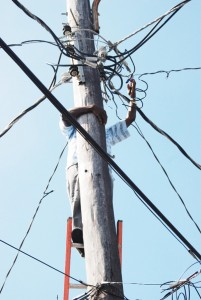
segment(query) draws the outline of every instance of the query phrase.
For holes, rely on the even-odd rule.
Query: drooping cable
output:
[[[170,73],[175,72],[189,71],[196,70],[201,70],[201,67],[184,67],[186,68],[177,69],[173,69],[168,71],[166,70],[160,70],[153,72],[148,72],[141,74],[135,74],[135,76],[138,76],[138,79],[141,80],[141,77],[149,75],[154,75],[162,73],[165,73],[167,77],[168,78],[170,74]]]
[[[147,144],[151,151],[154,156],[154,157],[162,169],[164,173],[168,180],[168,181],[175,192],[179,198],[187,213],[190,218],[198,230],[200,234],[201,232],[201,230],[197,223],[196,223],[194,219],[187,208],[187,207],[184,201],[181,196],[178,192],[176,188],[167,173],[167,172],[159,160],[153,149],[150,144],[147,140],[136,122],[135,121],[135,125],[131,124],[131,126],[135,128],[140,136],[142,137]],[[116,110],[116,115],[118,119],[122,119],[118,116],[117,111],[117,105],[115,102]],[[119,96],[121,99],[120,95]]]
[[[28,40],[24,41],[20,43],[9,44],[8,46],[11,47],[17,47],[25,45],[28,45],[34,43],[44,43],[52,45],[57,47],[57,44],[50,41],[42,40]]]
[[[181,8],[180,6],[176,11],[174,11],[170,17],[166,20],[157,28],[158,24],[163,20],[159,20],[158,22],[150,32],[135,46],[131,49],[126,52],[123,53],[123,58],[120,59],[119,63],[120,63],[124,60],[128,58],[129,56],[135,52],[140,48],[150,39],[168,22]],[[109,67],[113,67],[115,65],[113,64],[111,65],[109,65]],[[115,57],[119,57],[119,55],[115,55],[117,56],[112,56]],[[108,59],[110,58],[108,55]],[[187,1],[192,1],[190,0],[189,0]]]
[[[138,112],[144,120],[148,123],[158,132],[167,138],[174,144],[176,145],[176,146],[184,156],[192,162],[197,168],[201,170],[201,165],[199,164],[191,158],[188,154],[183,148],[183,147],[178,144],[172,137],[163,130],[161,129],[157,126],[144,114],[140,108],[136,106],[136,108]],[[130,99],[126,96],[121,93],[117,90],[115,90],[115,93],[119,95],[125,100],[129,103],[130,101]]]
[[[164,285],[162,292],[167,292],[164,297],[161,298],[161,300],[163,300],[174,294],[176,294],[176,299],[178,296],[178,300],[183,293],[184,297],[185,297],[184,299],[190,299],[190,287],[192,286],[194,287],[192,280],[193,279],[199,275],[201,274],[201,270],[195,272],[185,279],[180,280],[172,282],[167,282],[161,285],[162,288]],[[178,295],[178,291],[182,288],[184,289],[184,292],[182,293],[181,291]],[[186,290],[186,286],[188,289],[188,294],[187,294]],[[200,297],[201,297],[199,293],[198,291],[199,298]],[[168,285],[168,286],[166,289],[165,286]],[[188,298],[187,297],[188,295]]]
[[[197,168],[201,170],[201,165],[199,164],[191,158],[188,154],[174,139],[168,134],[153,123],[141,110],[142,109],[137,108],[137,110],[143,119],[153,127],[154,129],[167,138],[174,144],[176,145],[176,146],[184,156],[192,162]]]
[[[35,108],[44,101],[47,97],[44,95],[32,105],[23,111],[8,124],[2,132],[0,132],[0,138],[4,136],[21,118],[29,112]],[[53,90],[62,85],[62,84],[67,82],[70,81],[71,77],[69,74],[69,77],[64,79],[65,80],[60,80],[57,84],[55,83],[56,79],[57,71],[58,71],[58,67],[55,69],[54,67],[54,75],[52,80],[50,84],[48,89],[49,89],[51,93]],[[61,52],[58,63],[60,61],[62,54]]]
[[[0,242],[17,251],[38,262],[55,271],[70,278],[75,281],[80,283],[81,284],[85,285],[87,287],[94,287],[91,285],[86,283],[81,280],[77,279],[74,277],[70,276],[70,275],[65,273],[58,269],[43,261],[35,257],[30,254],[27,254],[29,253],[23,251],[19,248],[16,247],[5,241],[0,239]]]
[[[163,18],[170,14],[171,13],[176,10],[180,7],[184,6],[187,2],[192,1],[190,0],[186,1],[183,1],[177,5],[175,6],[164,14],[156,19],[145,25],[141,28],[137,30],[133,33],[132,33],[121,40],[115,43],[116,47],[117,46],[121,43],[125,41],[138,33],[150,26],[159,21]]]
[[[145,137],[141,130],[136,122],[135,121],[136,126],[132,125],[137,131],[139,134],[144,140],[147,144],[151,151],[154,156],[154,157],[160,166],[166,177],[167,177],[168,181],[175,192],[180,200],[185,209],[187,214],[194,224],[199,232],[200,234],[201,232],[201,230],[197,223],[196,223],[194,219],[190,213],[184,201],[174,185],[169,176],[167,173],[167,172],[161,163],[153,150],[153,149],[150,144]]]
[[[166,20],[158,27],[159,23],[164,19],[162,17],[157,23],[145,37],[135,46],[131,49],[127,51],[122,54],[121,53],[121,58],[119,62],[120,63],[127,58],[136,51],[143,45],[151,38],[167,23],[181,8],[180,6],[177,10],[173,11],[170,17]],[[117,56],[112,56],[115,57],[120,57],[120,55],[115,55]],[[111,56],[106,57],[110,60],[111,58]],[[113,64],[114,65],[109,65],[109,67],[113,67],[115,65]]]
[[[42,83],[30,70],[19,58],[7,45],[0,37],[0,45],[4,50],[15,62],[31,80],[47,97],[51,103],[55,106],[59,112],[63,114],[70,124],[72,124],[83,138],[87,140],[89,143],[99,154],[111,167],[118,175],[121,178],[125,181],[130,188],[132,188],[139,197],[144,205],[149,207],[149,210],[156,214],[169,229],[175,235],[180,239],[194,256],[201,260],[201,255],[189,242],[174,226],[160,211],[150,200],[135,184],[123,171],[111,158],[95,141],[84,129],[71,115],[65,108],[49,91]]]
[[[65,48],[61,41],[60,40],[56,35],[45,22],[35,15],[33,14],[24,6],[17,0],[12,0],[12,2],[18,6],[23,12],[31,18],[35,20],[36,21],[49,32],[55,41],[57,45],[61,52],[62,50],[63,52],[63,54],[75,59],[83,59],[83,57],[74,53],[68,51],[68,48]]]
[[[36,218],[38,212],[44,198],[45,198],[53,192],[53,191],[54,190],[48,191],[50,183],[52,180],[57,170],[64,152],[66,148],[68,143],[67,142],[60,154],[59,157],[58,161],[54,169],[52,174],[49,179],[46,187],[43,193],[43,195],[39,202],[37,207],[33,216],[30,224],[22,241],[18,249],[17,248],[18,252],[17,255],[16,255],[10,268],[6,275],[5,279],[2,285],[0,290],[0,294],[1,294],[3,289],[10,274],[16,262],[20,252],[22,252],[21,250],[24,243],[32,227],[33,223]]]
[[[46,96],[43,96],[32,105],[23,111],[8,124],[4,129],[4,130],[0,132],[0,138],[1,138],[16,124],[22,117],[35,108],[40,104],[46,99]],[[52,91],[57,87],[63,83],[61,82],[59,83],[49,90]]]

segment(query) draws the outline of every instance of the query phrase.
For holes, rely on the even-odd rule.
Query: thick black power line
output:
[[[151,145],[145,137],[142,131],[137,123],[135,121],[135,126],[133,123],[131,126],[136,129],[137,132],[143,139],[144,140],[151,151],[155,159],[161,168],[165,175],[170,185],[180,200],[186,211],[189,217],[196,227],[198,230],[200,234],[201,232],[201,230],[197,223],[195,221],[188,209],[184,201],[174,185],[167,172],[157,156],[153,149]],[[119,120],[121,120],[121,119],[118,115],[117,109],[117,105],[114,100],[114,103],[116,107],[116,115]],[[121,100],[122,101],[124,106],[126,106],[123,101],[124,100],[126,100],[119,95],[118,95]]]
[[[31,71],[20,59],[7,45],[0,37],[0,45],[4,50],[15,62],[32,81],[47,97],[52,104],[56,107],[58,111],[63,114],[66,118],[77,130],[89,143],[99,154],[126,183],[138,194],[141,200],[144,205],[149,207],[151,211],[155,213],[171,230],[186,246],[194,256],[201,260],[201,255],[191,244],[174,226],[149,199],[135,184],[123,171],[111,158],[94,140],[77,121],[71,115],[59,101],[49,91],[35,75]]]
[[[24,6],[17,0],[12,0],[12,2],[18,6],[23,12],[31,18],[36,21],[49,32],[55,41],[58,47],[63,54],[72,58],[77,59],[81,59],[84,58],[80,56],[75,53],[71,54],[73,53],[69,52],[67,48],[62,44],[60,40],[47,24],[41,19],[32,13]]]
[[[137,110],[143,119],[148,123],[157,131],[161,134],[168,138],[171,142],[177,146],[177,147],[185,157],[191,161],[200,171],[201,169],[201,165],[199,164],[191,158],[183,148],[168,134],[164,131],[158,127],[149,119],[147,117],[138,107]]]
[[[188,159],[200,170],[201,170],[201,165],[199,164],[194,160],[188,154],[183,148],[180,144],[179,144],[167,133],[163,130],[161,129],[155,124],[144,114],[140,108],[136,106],[136,108],[138,112],[145,121],[149,124],[158,132],[167,138],[174,144],[176,145],[176,146],[184,156]],[[130,101],[130,99],[126,96],[122,94],[117,90],[115,90],[114,94],[116,93],[129,103]]]
[[[175,9],[178,5],[178,8],[174,11],[172,13],[164,22],[164,23],[157,28],[157,27],[164,18],[166,16],[162,16],[160,20],[157,23],[143,39],[135,46],[131,49],[122,53],[121,54],[122,57],[118,63],[120,63],[127,58],[136,51],[142,46],[158,32],[173,16],[182,8],[181,4],[185,5],[187,3],[192,0],[186,0],[179,4],[174,7]],[[112,56],[113,58],[116,58],[120,56],[121,55],[115,55],[117,56]],[[109,65],[109,67],[113,67],[115,65],[113,64],[114,65]],[[111,56],[109,56],[106,58],[110,59],[111,57]]]

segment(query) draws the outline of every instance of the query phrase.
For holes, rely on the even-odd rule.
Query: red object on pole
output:
[[[72,217],[69,217],[67,221],[66,243],[66,248],[65,267],[65,274],[66,274],[70,275],[70,271],[71,253],[71,249],[73,246],[73,244],[71,240],[72,224]],[[122,241],[123,225],[123,221],[119,220],[118,219],[117,226],[117,232],[118,248],[120,261],[121,267],[122,265]],[[69,300],[69,292],[70,288],[85,288],[84,286],[77,284],[73,284],[75,285],[70,284],[70,278],[67,276],[65,276],[64,281],[64,295],[63,300]]]
[[[65,269],[65,274],[71,275],[70,274],[70,268],[71,250],[71,241],[72,223],[72,219],[70,216],[67,221],[67,225],[66,242],[66,252]],[[64,296],[63,300],[69,300],[69,294],[70,282],[70,278],[67,276],[65,276],[64,281]]]
[[[117,233],[118,243],[118,247],[120,262],[122,268],[122,243],[123,227],[123,221],[119,220],[118,219],[117,226]]]

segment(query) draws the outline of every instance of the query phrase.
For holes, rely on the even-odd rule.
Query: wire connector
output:
[[[88,57],[82,62],[85,64],[93,68],[97,68],[97,58],[95,57]]]
[[[66,83],[72,78],[70,74],[68,73],[70,72],[66,72],[62,74],[61,77],[61,81],[64,83]]]
[[[106,61],[107,51],[105,46],[102,47],[101,46],[97,52],[96,51],[98,58],[98,60],[102,61],[100,62],[105,62]]]

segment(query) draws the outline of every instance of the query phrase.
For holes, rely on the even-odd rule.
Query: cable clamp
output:
[[[93,68],[97,68],[97,58],[95,57],[96,58],[92,57],[88,57],[82,62],[85,64]]]
[[[106,61],[107,51],[105,46],[103,46],[99,48],[98,51],[97,51],[93,54],[96,54],[98,58],[99,61],[104,62]]]
[[[61,77],[61,81],[64,83],[68,82],[71,78],[71,75],[67,72],[66,72],[62,74]]]

